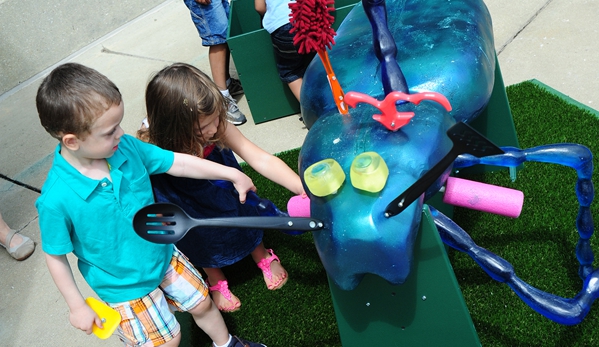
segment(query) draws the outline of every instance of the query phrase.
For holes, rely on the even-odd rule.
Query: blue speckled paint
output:
[[[480,113],[490,98],[494,80],[495,55],[490,16],[482,0],[395,0],[386,2],[389,29],[395,39],[398,51],[397,58],[411,92],[435,91],[445,95],[449,100],[453,109],[449,114],[441,105],[431,101],[424,101],[418,105],[406,104],[397,107],[402,111],[414,111],[415,115],[411,122],[396,132],[391,132],[371,118],[378,111],[368,104],[360,104],[345,117],[338,114],[321,62],[316,58],[309,67],[304,78],[301,103],[303,120],[310,129],[300,152],[300,175],[313,163],[329,157],[337,160],[348,177],[352,161],[358,154],[368,151],[378,152],[388,165],[390,171],[387,185],[380,193],[368,193],[355,189],[347,179],[336,195],[320,198],[310,194],[312,216],[326,222],[326,229],[313,234],[317,249],[327,273],[340,288],[350,290],[356,287],[365,273],[377,274],[394,284],[403,283],[409,274],[412,262],[413,245],[420,222],[423,199],[418,200],[398,216],[387,219],[383,214],[386,205],[411,185],[445,155],[451,147],[451,142],[445,134],[447,129],[458,121],[468,122]],[[348,15],[337,32],[336,44],[329,53],[334,70],[345,92],[355,91],[367,94],[380,100],[384,98],[380,64],[374,53],[372,28],[364,12],[362,5],[358,4]],[[447,176],[448,172],[429,191],[436,191]]]

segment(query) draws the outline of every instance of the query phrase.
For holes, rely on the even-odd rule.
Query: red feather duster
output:
[[[331,49],[334,42],[335,31],[331,27],[334,22],[334,17],[329,13],[335,9],[328,6],[334,4],[334,0],[298,0],[289,4],[291,10],[290,19],[292,26],[290,32],[295,34],[294,39],[294,43],[298,48],[299,53],[305,54],[316,51],[320,58],[326,71],[329,84],[333,93],[333,97],[338,109],[341,114],[347,114],[348,110],[344,100],[344,93],[332,69],[326,49]]]
[[[304,54],[331,48],[334,43],[335,32],[331,27],[334,21],[334,17],[329,13],[335,9],[328,6],[334,4],[334,0],[299,0],[288,4],[291,10],[290,21],[293,27],[290,32],[295,33],[294,44],[299,46],[299,52]]]

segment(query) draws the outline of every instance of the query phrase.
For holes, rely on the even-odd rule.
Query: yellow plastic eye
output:
[[[312,165],[305,170],[304,175],[304,180],[311,193],[316,196],[323,197],[337,192],[345,180],[345,175],[340,165],[333,159],[324,159]]]
[[[376,193],[382,190],[386,183],[389,173],[388,167],[382,157],[377,152],[364,152],[355,158],[352,163],[350,173],[350,178],[353,186],[358,189],[370,192]]]

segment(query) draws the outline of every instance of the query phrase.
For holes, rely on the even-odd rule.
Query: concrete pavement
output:
[[[9,225],[38,242],[38,248],[31,258],[22,262],[13,261],[6,252],[0,250],[0,346],[116,346],[120,344],[114,336],[105,342],[70,327],[67,308],[48,273],[41,250],[37,214],[34,205],[39,193],[24,186],[40,188],[51,163],[51,157],[56,141],[47,134],[39,124],[34,100],[38,85],[51,67],[0,96],[0,174],[10,180],[0,178],[0,211]],[[599,30],[599,3],[594,0],[486,0],[494,22],[495,42],[504,81],[508,85],[534,78],[592,108],[599,108],[599,42],[596,38]],[[74,61],[93,67],[113,80],[122,92],[125,105],[123,127],[127,133],[134,134],[144,114],[143,91],[150,75],[170,63],[180,61],[190,63],[209,73],[207,50],[201,44],[186,7],[181,0],[168,0],[157,7],[68,57],[60,63]],[[307,131],[295,115],[257,125],[253,124],[246,100],[243,96],[238,104],[248,117],[248,122],[240,128],[248,138],[271,153],[275,153],[300,146]],[[93,294],[75,269],[76,278],[85,296]],[[18,181],[24,185],[13,184],[11,180]]]

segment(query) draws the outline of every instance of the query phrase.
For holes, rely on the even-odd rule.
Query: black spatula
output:
[[[137,212],[133,220],[133,226],[137,234],[141,237],[151,242],[163,244],[175,243],[184,237],[190,229],[197,227],[232,227],[243,228],[276,229],[294,234],[298,233],[294,231],[314,231],[322,229],[324,226],[322,222],[314,218],[296,217],[276,217],[272,216],[256,217],[235,217],[219,218],[197,219],[191,217],[182,209],[176,205],[168,203],[157,203],[143,207]]]
[[[385,217],[395,216],[400,213],[423,194],[445,171],[460,154],[470,154],[479,158],[492,155],[504,154],[505,152],[477,131],[463,122],[459,122],[448,129],[447,134],[454,144],[448,154],[405,191],[385,207]]]

